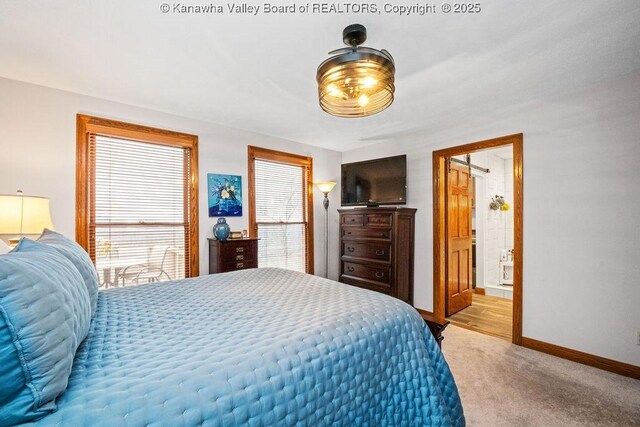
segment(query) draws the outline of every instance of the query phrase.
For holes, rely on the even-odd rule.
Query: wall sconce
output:
[[[492,198],[492,202],[489,204],[489,208],[492,210],[508,211],[510,209],[510,205],[504,201],[504,196],[497,195],[496,194],[494,198]]]

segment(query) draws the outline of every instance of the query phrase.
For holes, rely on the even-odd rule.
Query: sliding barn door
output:
[[[471,305],[472,301],[472,234],[471,215],[473,190],[469,167],[449,161],[449,170],[447,178],[447,196],[446,200],[447,224],[446,251],[447,249],[446,300],[446,316],[451,315]]]

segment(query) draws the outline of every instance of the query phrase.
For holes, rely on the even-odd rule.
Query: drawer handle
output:
[[[237,253],[241,253],[244,252],[244,247],[237,247],[236,250]]]
[[[385,254],[385,251],[383,250],[376,250],[375,254],[379,256],[381,256]]]
[[[355,218],[351,218],[350,220],[351,222],[355,222],[357,220]]]
[[[385,233],[383,232],[381,232],[380,235],[381,237],[385,237]]]
[[[244,267],[244,263],[236,263],[236,268],[242,268]]]
[[[348,266],[347,269],[349,272],[353,272],[355,270],[354,267],[350,266]]]
[[[350,231],[349,231],[345,234],[349,234],[349,235],[353,233]]]
[[[244,260],[244,255],[236,255],[236,259],[237,261],[241,261]]]
[[[350,252],[354,252],[355,249],[352,247],[347,247],[347,251]]]
[[[384,273],[383,272],[379,272],[379,271],[375,273],[376,278],[382,278],[384,277]]]

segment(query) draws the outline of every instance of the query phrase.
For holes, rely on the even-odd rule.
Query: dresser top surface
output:
[[[261,240],[258,238],[250,238],[236,239],[232,239],[220,240],[213,238],[208,238],[209,241],[212,242],[226,243],[239,242],[256,241]]]
[[[336,210],[341,213],[382,213],[401,212],[412,213],[418,210],[415,208],[411,208],[392,206],[387,207],[354,207],[340,208]]]

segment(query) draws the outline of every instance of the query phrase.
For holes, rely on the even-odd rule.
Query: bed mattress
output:
[[[196,426],[265,426],[269,425],[342,426],[464,426],[464,417],[457,389],[447,364],[424,322],[412,307],[391,297],[313,276],[281,269],[268,268],[205,276],[177,281],[108,290],[99,293],[97,311],[88,336],[78,350],[67,390],[58,400],[57,411],[34,423],[38,425],[81,426]]]

